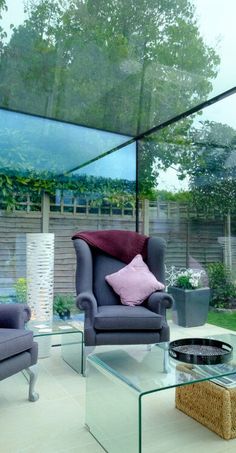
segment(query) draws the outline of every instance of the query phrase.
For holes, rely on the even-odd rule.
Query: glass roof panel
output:
[[[108,178],[112,178],[125,179],[131,181],[135,181],[136,177],[136,143],[133,143],[120,149],[119,151],[111,153],[79,169],[72,172],[71,174],[75,175],[79,175],[86,174],[87,176],[91,176]]]
[[[52,120],[30,115],[0,109],[0,122],[1,126],[0,135],[0,166],[1,170],[10,171],[16,174],[23,174],[30,172],[42,173],[47,172],[54,175],[62,175],[71,171],[104,154],[111,149],[116,147],[127,141],[129,137],[122,135],[97,130],[89,128]]]
[[[236,30],[234,18],[236,14],[236,4],[234,0],[227,0],[222,8],[221,0],[147,0],[36,0],[28,2],[21,0],[1,0],[0,5],[1,33],[7,33],[2,38],[0,49],[0,106],[62,120],[132,136],[139,134],[214,96],[235,86],[236,72],[233,56],[236,39]]]

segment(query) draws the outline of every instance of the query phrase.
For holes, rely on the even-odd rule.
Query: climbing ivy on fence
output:
[[[4,173],[0,174],[0,198],[1,204],[4,204],[8,211],[14,208],[20,196],[29,193],[32,201],[40,198],[42,192],[46,192],[53,197],[57,190],[66,191],[71,190],[74,196],[82,195],[89,197],[94,205],[99,205],[105,200],[115,205],[120,206],[129,203],[133,206],[135,201],[135,182],[123,179],[117,179],[89,176],[85,175],[59,178],[49,174],[48,172],[39,176],[32,172],[27,175],[19,176]]]

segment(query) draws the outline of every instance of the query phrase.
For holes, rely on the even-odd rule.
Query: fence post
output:
[[[149,201],[148,199],[144,199],[142,203],[143,225],[143,234],[149,236]]]
[[[224,243],[225,254],[224,258],[225,264],[230,270],[232,273],[232,249],[231,230],[231,216],[230,209],[227,214],[225,225],[226,234],[225,235],[225,245]]]
[[[42,215],[41,220],[41,232],[44,233],[48,233],[49,231],[49,224],[50,206],[50,199],[49,195],[45,192],[42,193],[41,202],[41,211]]]

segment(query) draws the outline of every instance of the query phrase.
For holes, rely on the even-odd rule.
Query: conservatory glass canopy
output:
[[[39,175],[43,177],[69,175],[77,176],[84,172],[90,175],[136,180],[142,167],[144,187],[159,184],[155,176],[156,165],[166,170],[168,166],[181,165],[181,160],[176,163],[174,157],[166,159],[166,152],[170,139],[168,131],[158,134],[165,127],[175,123],[174,136],[179,138],[179,145],[193,136],[190,129],[196,125],[194,113],[212,104],[235,92],[236,69],[232,62],[236,33],[233,21],[235,6],[234,0],[227,0],[224,12],[227,17],[222,21],[221,2],[198,0],[161,1],[157,0],[68,0],[64,1],[36,0],[31,2],[4,0],[0,3],[0,31],[2,38],[0,53],[0,167],[3,174]],[[220,122],[234,128],[231,112],[228,108]],[[217,122],[220,116],[214,115],[208,120]],[[181,119],[190,116],[181,129]],[[203,115],[206,128],[207,115]],[[141,152],[136,156],[137,148]],[[101,164],[96,160],[102,158]]]
[[[131,143],[137,138],[143,138],[147,131],[155,131],[173,119],[179,119],[182,114],[235,87],[235,69],[233,60],[230,56],[236,33],[230,9],[235,7],[234,1],[228,0],[227,21],[221,20],[221,2],[196,0],[172,1],[146,0],[85,0],[50,1],[40,0],[31,2],[4,0],[0,3],[1,26],[0,69],[0,166],[3,171],[23,172],[28,171],[48,172],[58,176],[73,171],[96,159]],[[128,154],[124,153],[121,160],[113,165],[113,170],[127,167],[126,159]],[[153,166],[155,160],[151,159],[145,164]],[[134,157],[134,144],[129,150]],[[91,166],[89,172],[95,171],[95,166]],[[131,163],[135,168],[135,158]]]

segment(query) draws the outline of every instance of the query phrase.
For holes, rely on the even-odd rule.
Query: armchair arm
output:
[[[85,344],[86,346],[95,345],[96,343],[96,333],[94,327],[94,319],[95,315],[97,312],[97,302],[92,292],[88,291],[87,292],[83,292],[78,295],[76,300],[76,304],[78,308],[83,310],[85,313],[84,331],[85,337],[84,336]]]
[[[76,300],[76,304],[79,309],[81,309],[86,312],[86,315],[93,319],[95,314],[97,313],[97,302],[92,292],[86,291],[87,292],[83,292],[78,295]]]
[[[29,307],[25,304],[0,304],[0,327],[4,328],[23,329],[25,325],[26,322],[30,320],[31,315],[31,311]]]
[[[172,296],[169,294],[165,292],[156,292],[152,294],[148,297],[147,304],[147,308],[152,311],[163,316],[166,316],[166,309],[168,309],[172,307],[174,301]]]

